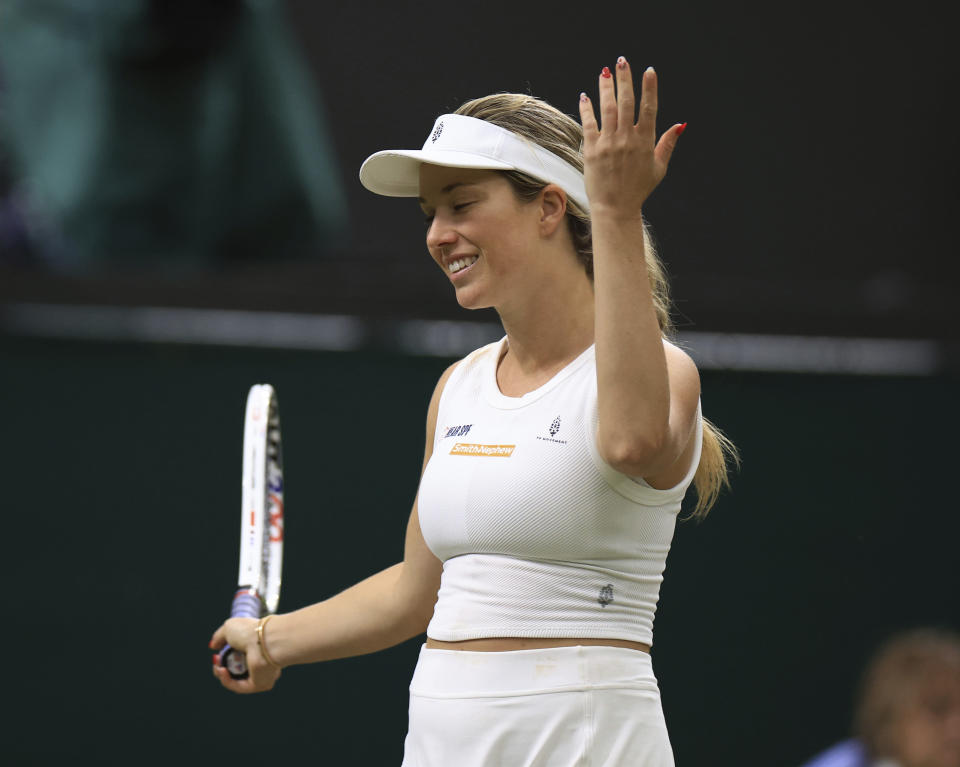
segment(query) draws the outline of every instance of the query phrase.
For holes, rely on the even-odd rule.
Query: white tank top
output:
[[[687,476],[674,489],[658,490],[614,470],[598,454],[595,438],[598,418],[595,355],[593,345],[541,387],[518,398],[503,396],[496,382],[496,370],[506,338],[474,352],[456,366],[441,395],[433,452],[419,487],[418,514],[425,542],[443,563],[441,586],[427,636],[444,641],[494,637],[616,638],[652,644],[652,627],[664,568],[681,502],[699,463],[702,421],[698,404],[695,456]]]

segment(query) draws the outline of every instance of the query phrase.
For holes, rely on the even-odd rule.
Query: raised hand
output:
[[[631,69],[625,58],[619,57],[616,66],[616,88],[612,72],[605,66],[599,78],[599,126],[593,105],[585,93],[581,94],[579,108],[584,135],[584,176],[592,215],[611,214],[620,217],[640,217],[642,205],[665,176],[670,158],[686,123],[673,125],[656,141],[657,98],[657,76],[652,66],[642,74],[640,103],[637,111]]]

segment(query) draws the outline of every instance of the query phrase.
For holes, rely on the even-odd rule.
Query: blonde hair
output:
[[[465,102],[454,113],[488,121],[532,141],[555,154],[577,169],[583,171],[582,128],[579,122],[542,100],[525,94],[499,93]],[[702,520],[714,504],[722,489],[729,488],[728,459],[739,466],[739,456],[733,443],[715,426],[704,417],[702,455],[694,480],[699,500],[690,516]],[[644,221],[643,239],[646,264],[656,314],[661,332],[665,338],[672,338],[675,331],[670,314],[671,304],[669,284],[663,263],[658,255],[646,221]],[[593,251],[590,215],[568,197],[567,202],[567,222],[576,253],[589,278],[593,280]],[[520,171],[503,171],[519,198],[526,201],[534,199],[545,186],[544,182]]]

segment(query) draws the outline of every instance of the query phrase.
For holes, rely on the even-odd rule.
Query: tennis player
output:
[[[699,372],[687,354],[672,343],[667,283],[642,219],[643,205],[661,181],[685,125],[675,124],[656,140],[657,77],[652,68],[643,73],[639,106],[629,65],[622,57],[599,77],[599,111],[584,93],[579,99],[580,124],[542,101],[526,95],[498,94],[465,103],[456,113],[438,117],[421,150],[378,151],[360,168],[361,183],[378,194],[418,198],[427,220],[426,247],[464,308],[496,307],[506,337],[472,353],[442,373],[428,408],[423,474],[407,530],[404,560],[321,603],[263,620],[230,619],[213,634],[212,648],[228,643],[247,652],[251,678],[237,681],[217,666],[213,672],[224,686],[240,694],[270,689],[285,666],[374,652],[427,632],[412,682],[403,767],[522,765],[666,766],[675,764],[651,662],[652,626],[664,569],[682,499],[691,483],[697,488],[696,517],[705,514],[727,482],[727,458],[736,457],[729,442],[701,416]]]

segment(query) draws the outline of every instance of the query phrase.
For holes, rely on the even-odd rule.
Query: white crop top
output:
[[[617,638],[652,644],[652,627],[664,568],[681,502],[699,463],[702,421],[698,404],[695,457],[688,475],[672,490],[657,490],[610,467],[596,452],[597,388],[593,345],[538,389],[517,398],[503,396],[496,382],[496,370],[506,339],[474,351],[454,369],[441,396],[433,452],[419,487],[418,515],[425,542],[443,563],[441,586],[427,636],[445,641],[492,637]]]

